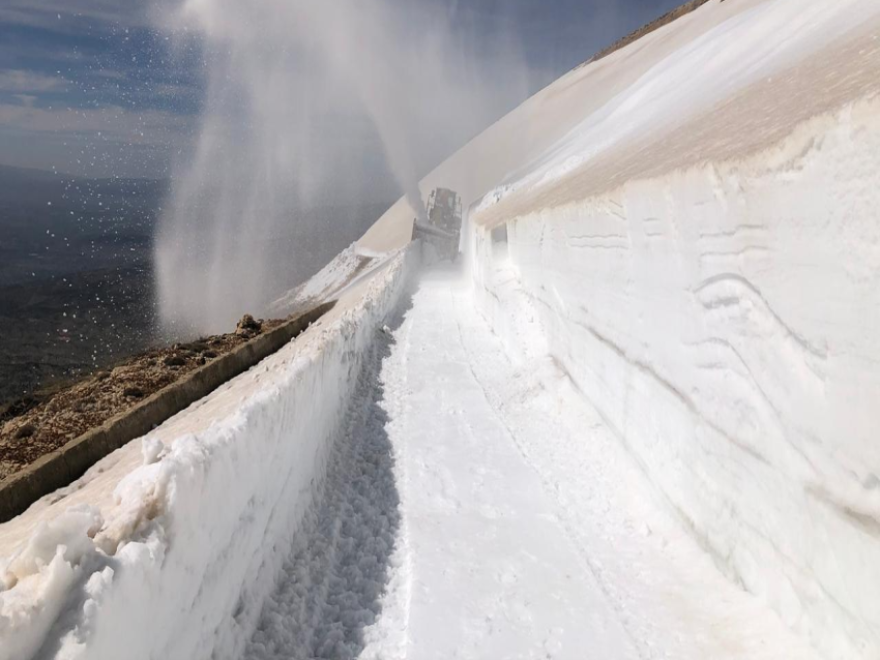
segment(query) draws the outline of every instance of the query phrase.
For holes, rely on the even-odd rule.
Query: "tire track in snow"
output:
[[[375,623],[381,610],[401,527],[400,499],[395,478],[393,449],[385,428],[389,418],[383,406],[385,389],[379,374],[383,360],[391,354],[392,338],[380,330],[362,368],[341,434],[331,452],[326,476],[315,504],[306,516],[294,542],[293,551],[285,563],[275,591],[265,602],[258,626],[245,651],[245,660],[263,660],[321,658],[340,660],[358,657],[366,646],[366,630]]]
[[[413,592],[413,560],[406,514],[407,508],[407,498],[406,493],[410,486],[410,476],[407,466],[407,443],[395,444],[395,470],[400,498],[401,521],[395,550],[392,560],[393,568],[383,601],[383,613],[375,625],[365,631],[365,647],[360,660],[403,660],[407,657],[409,638],[408,634]],[[400,305],[393,318],[395,349],[390,357],[382,363],[380,378],[386,389],[386,398],[382,405],[390,419],[385,429],[392,437],[406,411],[405,395],[409,390],[408,367],[409,356],[412,349],[411,338],[412,322],[404,319],[405,312],[412,306],[411,296],[406,296],[404,304]]]
[[[570,524],[564,515],[555,517],[560,528],[581,562],[582,567],[592,577],[595,584],[612,607],[621,626],[636,652],[642,660],[646,660],[644,644],[633,632],[626,609],[608,588],[604,574],[585,551],[570,528]],[[456,318],[456,326],[458,333],[458,339],[462,349],[469,358],[469,368],[471,376],[482,392],[497,421],[505,430],[508,438],[530,471],[536,475],[548,497],[553,501],[558,501],[554,487],[537,467],[527,451],[506,419],[498,404],[497,400],[474,370],[472,362],[473,357],[465,342],[460,321]],[[455,295],[450,291],[451,305],[456,305]]]
[[[403,515],[409,526],[408,541],[412,547],[410,589],[412,599],[406,610],[385,608],[381,618],[392,629],[405,629],[407,656],[415,658],[445,658],[582,657],[586,649],[591,657],[636,658],[640,657],[611,607],[560,527],[553,502],[498,423],[479,383],[473,377],[471,359],[459,340],[456,322],[465,311],[447,293],[460,285],[455,273],[423,272],[406,329],[413,345],[397,345],[391,362],[399,368],[388,372],[393,409],[389,433],[411,478],[397,465],[404,500]],[[397,658],[397,648],[393,648],[368,657]],[[402,368],[410,381],[399,377]]]

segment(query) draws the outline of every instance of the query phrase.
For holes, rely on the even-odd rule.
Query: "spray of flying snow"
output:
[[[418,181],[432,166],[528,95],[531,82],[513,41],[497,24],[493,37],[478,39],[461,36],[461,15],[437,4],[397,0],[266,0],[257,3],[238,0],[182,0],[180,5],[162,7],[163,24],[200,40],[206,61],[206,95],[194,154],[177,166],[174,188],[156,240],[156,276],[160,312],[166,326],[189,331],[214,331],[229,327],[244,311],[260,313],[262,306],[282,290],[298,283],[289,280],[287,267],[327,227],[311,226],[303,209],[325,203],[358,203],[392,177],[408,200],[417,216],[426,215]],[[290,249],[279,255],[279,236],[295,237]]]

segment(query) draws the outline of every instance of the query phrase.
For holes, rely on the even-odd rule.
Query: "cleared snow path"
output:
[[[343,427],[343,433],[330,454],[327,476],[316,499],[318,503],[308,514],[295,541],[293,551],[285,564],[279,586],[265,604],[258,628],[246,650],[245,657],[254,660],[290,658],[355,658],[363,648],[363,629],[374,622],[381,608],[381,598],[389,578],[389,565],[400,525],[399,499],[393,471],[392,447],[385,429],[387,415],[380,405],[383,399],[383,387],[378,379],[381,362],[390,352],[391,336],[380,331],[365,359]]]
[[[627,452],[548,357],[515,366],[475,310],[468,289],[451,273],[426,273],[392,335],[380,333],[360,380],[344,433],[333,454],[324,493],[296,545],[275,595],[265,604],[259,629],[245,654],[249,658],[695,658],[814,658],[771,612],[727,581],[658,501]]]

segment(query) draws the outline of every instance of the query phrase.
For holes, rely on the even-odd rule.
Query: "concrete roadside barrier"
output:
[[[20,514],[42,497],[68,485],[80,477],[94,464],[117,449],[145,434],[171,417],[209,394],[217,388],[279,350],[333,308],[335,300],[309,310],[206,364],[150,396],[135,406],[111,418],[101,425],[88,431],[0,482],[0,523],[8,521]]]

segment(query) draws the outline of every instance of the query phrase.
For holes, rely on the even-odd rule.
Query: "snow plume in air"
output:
[[[442,3],[407,0],[262,0],[157,0],[161,21],[181,42],[195,37],[204,53],[206,90],[194,153],[178,164],[172,193],[156,240],[156,277],[161,316],[167,328],[188,333],[226,330],[245,312],[260,314],[265,303],[306,276],[293,268],[332,227],[306,212],[310,208],[385,202],[402,192],[418,217],[426,214],[418,180],[465,141],[527,97],[531,83],[514,40],[497,23],[488,38],[462,21],[462,12]],[[360,236],[363,227],[344,244]]]

